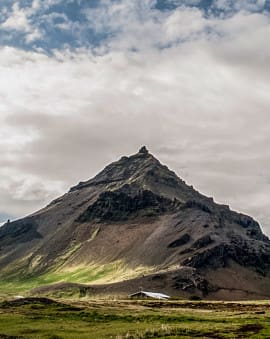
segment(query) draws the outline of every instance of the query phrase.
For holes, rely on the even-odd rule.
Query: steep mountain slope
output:
[[[229,298],[270,297],[270,241],[262,232],[258,223],[250,217],[231,211],[228,206],[216,204],[212,198],[207,198],[189,186],[155,158],[143,146],[137,154],[123,158],[109,165],[94,178],[86,182],[81,182],[67,193],[40,211],[23,219],[8,223],[0,229],[0,278],[4,281],[35,279],[45,283],[63,281],[89,283],[93,281],[100,282],[114,282],[124,280],[128,292],[134,285],[152,287],[154,283],[171,293],[183,295],[192,293],[212,297]],[[123,290],[123,283],[111,285],[113,291],[117,285]]]

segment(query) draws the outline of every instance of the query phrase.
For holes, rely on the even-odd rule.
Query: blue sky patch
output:
[[[115,33],[107,30],[101,31],[97,31],[87,18],[86,12],[104,6],[104,2],[96,0],[89,1],[83,0],[72,0],[68,1],[56,0],[49,4],[45,1],[30,0],[16,1],[2,0],[0,7],[1,15],[2,19],[0,23],[0,44],[16,47],[28,50],[40,48],[47,52],[57,49],[70,48],[91,48],[99,46]],[[152,2],[152,10],[167,11],[173,11],[180,6],[196,7],[203,11],[205,14],[218,15],[222,12],[231,13],[243,9],[251,11],[265,11],[270,9],[270,4],[269,0],[264,3],[254,0],[246,0],[240,8],[238,2],[228,0],[223,8],[216,0],[158,0]],[[148,1],[139,1],[137,6],[141,12],[150,5]],[[119,0],[111,0],[111,4],[116,4],[122,2]],[[92,21],[97,18],[93,17]]]

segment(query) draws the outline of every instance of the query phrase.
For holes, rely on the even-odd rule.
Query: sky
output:
[[[90,179],[107,164],[125,155],[136,153],[141,145],[146,145],[152,153],[187,182],[219,203],[229,204],[232,209],[249,214],[259,221],[264,231],[270,236],[270,153],[267,148],[270,143],[270,43],[270,2],[261,0],[34,0],[0,0],[0,222],[22,217],[39,209],[80,181]]]

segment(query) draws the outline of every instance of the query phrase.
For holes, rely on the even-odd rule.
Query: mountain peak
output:
[[[145,147],[147,146],[142,146],[139,151],[140,154],[149,154],[149,152],[147,148]]]
[[[120,182],[122,181],[131,180],[142,175],[147,172],[152,168],[156,166],[162,166],[158,160],[151,154],[149,152],[146,146],[142,146],[137,153],[130,156],[124,156],[120,158],[120,160],[113,162],[107,166],[93,178],[89,180],[84,182],[80,182],[77,186],[71,188],[71,192],[72,191],[94,185],[104,183]]]

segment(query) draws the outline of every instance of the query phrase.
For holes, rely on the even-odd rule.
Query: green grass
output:
[[[60,282],[86,283],[97,281],[111,273],[113,271],[113,267],[107,266],[94,267],[89,269],[83,268],[74,269],[73,271],[59,272],[50,272],[40,276],[31,278],[15,279],[5,280],[1,279],[0,283],[0,287],[1,291],[8,293],[14,292],[12,293],[24,292],[39,286],[54,284]]]
[[[191,310],[188,304],[176,303],[155,304],[152,302],[126,301],[104,302],[106,301],[78,302],[71,305],[59,303],[47,304],[37,301],[32,301],[24,305],[15,305],[7,302],[0,304],[0,338],[47,338],[54,339],[65,338],[122,339],[127,338],[131,339],[164,338],[270,338],[270,313],[268,305],[264,306],[255,305],[243,311],[235,309],[231,311],[230,306],[224,310],[224,303],[219,311],[218,303],[213,311],[203,303],[199,303],[196,308]],[[262,307],[265,313],[258,314],[258,308]]]
[[[65,269],[63,268],[55,268],[54,270],[38,276],[26,277],[16,275],[12,275],[9,277],[0,277],[0,295],[14,295],[20,293],[25,293],[30,290],[41,286],[59,283],[59,282],[76,283],[82,284],[115,282],[120,280],[129,279],[139,275],[142,272],[146,272],[147,268],[139,267],[136,271],[129,268],[120,261],[116,261],[108,264],[94,264],[88,267],[77,267]]]

